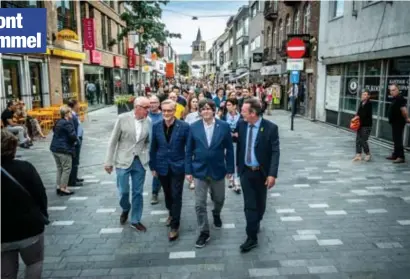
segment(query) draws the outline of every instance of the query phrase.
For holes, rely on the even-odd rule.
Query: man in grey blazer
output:
[[[120,200],[119,202],[122,209],[122,213],[120,217],[120,222],[123,226],[127,220],[131,209],[131,219],[130,226],[139,231],[145,232],[146,228],[141,222],[143,207],[143,187],[145,180],[146,169],[150,169],[148,165],[149,159],[150,131],[151,124],[147,117],[150,106],[149,98],[139,97],[134,100],[134,110],[130,112],[119,115],[111,135],[104,167],[106,171],[110,174],[115,166],[117,175],[117,185],[119,192]],[[131,204],[129,200],[130,190],[130,176],[131,178],[131,187],[132,191]]]

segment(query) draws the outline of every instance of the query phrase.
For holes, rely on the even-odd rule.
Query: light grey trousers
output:
[[[21,240],[23,241],[12,243],[17,249],[2,251],[1,254],[1,279],[17,279],[19,266],[19,254],[26,266],[25,271],[25,279],[40,279],[42,274],[43,263],[44,257],[44,234],[40,234],[36,242],[30,245],[26,245],[28,240]]]
[[[10,132],[14,134],[17,134],[17,136],[19,140],[19,144],[22,144],[26,142],[27,140],[27,138],[25,136],[25,128],[22,126],[7,126],[6,129]]]
[[[198,225],[200,232],[205,232],[209,233],[209,228],[207,208],[207,203],[208,191],[210,190],[211,195],[214,203],[213,215],[220,215],[222,208],[224,204],[225,196],[225,179],[217,181],[210,181],[210,182],[198,179],[195,179],[195,206],[197,218]]]
[[[72,166],[72,155],[68,154],[58,153],[53,152],[53,155],[56,163],[57,169],[57,178],[56,180],[57,186],[67,186],[68,184]]]

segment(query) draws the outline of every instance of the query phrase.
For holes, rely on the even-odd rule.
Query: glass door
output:
[[[20,78],[19,64],[20,62],[16,60],[8,60],[4,59],[3,62],[4,81],[5,89],[6,92],[5,96],[8,102],[9,101],[15,99],[21,99],[20,83],[19,76]]]
[[[78,68],[74,67],[61,66],[62,87],[63,99],[63,103],[67,103],[69,100],[74,99],[80,101],[79,96],[79,89]]]
[[[30,87],[32,98],[32,107],[33,109],[37,108],[41,108],[43,105],[42,94],[41,73],[41,63],[35,62],[29,62],[30,80]]]

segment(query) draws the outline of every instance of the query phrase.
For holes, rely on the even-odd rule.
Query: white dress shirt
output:
[[[136,141],[137,143],[140,139],[142,135],[142,125],[143,119],[135,119],[135,123],[136,137]]]
[[[208,125],[205,121],[203,121],[205,132],[208,144],[208,147],[210,147],[214,130],[215,123],[215,119],[213,119],[212,123]]]

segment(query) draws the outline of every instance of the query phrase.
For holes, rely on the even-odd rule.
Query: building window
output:
[[[42,101],[42,91],[41,76],[42,78],[41,71],[42,73],[41,68],[42,67],[41,63],[35,62],[29,62],[30,80],[30,86],[32,98],[32,107],[33,109],[37,108],[41,108],[43,106]]]
[[[276,48],[277,44],[277,28],[275,25],[273,33],[273,47]]]
[[[199,51],[199,46],[195,45],[194,47],[194,51]]]
[[[267,46],[270,47],[272,46],[271,35],[271,28],[269,25],[266,32],[267,32]]]
[[[278,0],[273,0],[273,5],[274,11],[277,11],[278,9]]]
[[[282,46],[284,36],[283,23],[282,18],[279,22],[279,28],[278,43],[278,48],[280,48],[281,44]]]
[[[387,79],[386,85],[384,91],[384,95],[382,99],[384,103],[384,111],[383,116],[387,118],[390,105],[391,101],[391,97],[390,93],[389,88],[391,84],[397,84],[401,95],[408,101],[410,96],[408,96],[409,92],[410,82],[410,56],[407,57],[397,58],[389,60]]]
[[[255,39],[255,49],[260,48],[261,45],[260,38],[261,40],[260,36],[257,36]]]
[[[294,16],[293,29],[293,33],[295,34],[299,34],[300,26],[300,22],[299,18],[300,16],[299,9]]]
[[[310,23],[311,11],[311,7],[310,3],[307,3],[305,6],[304,10],[303,23],[303,33],[305,34],[309,34],[310,28]]]
[[[69,29],[75,32],[77,32],[76,14],[75,7],[75,3],[77,2],[65,0],[60,0],[62,1],[56,1],[55,4],[57,9],[58,27],[58,31],[62,30],[63,29]]]
[[[115,9],[115,1],[113,0],[111,0],[109,5],[111,5],[109,6],[113,9]]]
[[[103,49],[107,49],[107,38],[106,21],[106,17],[105,15],[101,15],[101,25],[102,41],[102,47]]]
[[[113,45],[111,44],[112,38],[112,27],[111,20],[112,19],[108,18],[108,22],[107,26],[108,30],[108,47],[109,51],[113,51]]]
[[[286,16],[286,34],[290,34],[291,32],[291,20],[289,14]]]
[[[82,19],[86,18],[86,3],[82,1],[80,3],[80,18]]]
[[[332,3],[334,3],[333,12],[333,17],[338,17],[343,16],[344,12],[344,0],[337,0]]]
[[[377,115],[379,103],[379,95],[381,88],[380,84],[381,80],[381,73],[382,61],[380,60],[373,60],[375,61],[371,61],[365,62],[364,83],[364,89],[368,90],[370,94],[370,99],[372,103],[373,115]]]
[[[122,50],[122,46],[123,40],[119,41],[118,41],[117,45],[118,51],[119,54],[123,54]],[[117,23],[117,35],[119,35],[121,30],[120,27],[119,23],[118,25]]]
[[[89,5],[88,7],[89,9],[89,18],[94,18],[94,7]]]
[[[200,48],[201,51],[205,51],[205,46],[203,45],[201,45]]]
[[[119,1],[117,1],[118,7],[117,5],[118,9],[118,14],[121,14],[121,2]]]
[[[1,3],[1,8],[41,8],[42,6],[42,2],[40,1],[35,0],[31,0],[29,1],[0,1]]]
[[[350,63],[346,65],[346,74],[344,78],[344,93],[342,98],[343,100],[342,105],[344,111],[352,112],[356,112],[357,104],[359,94],[359,63]]]
[[[70,99],[77,99],[77,101],[79,96],[78,75],[78,68],[74,67],[70,67],[62,66],[61,69],[62,87],[63,99],[63,103],[67,103]]]
[[[9,60],[3,59],[3,69],[4,85],[6,93],[6,98],[9,102],[9,100],[17,99],[21,99],[20,84],[20,62],[16,60]]]

